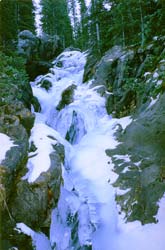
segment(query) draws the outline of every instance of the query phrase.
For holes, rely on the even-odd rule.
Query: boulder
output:
[[[64,160],[64,149],[61,144],[57,144],[54,146],[54,150],[50,155],[51,165],[48,171],[43,173],[32,183],[28,183],[23,177],[26,173],[26,169],[27,155],[28,149],[23,150],[23,146],[19,147],[19,142],[17,138],[16,146],[12,148],[7,152],[5,160],[1,163],[0,172],[0,186],[3,196],[0,200],[2,217],[1,224],[2,225],[1,232],[2,238],[6,245],[13,245],[19,249],[27,242],[25,249],[29,250],[31,245],[31,241],[30,237],[24,236],[21,234],[20,239],[18,234],[14,230],[16,223],[21,222],[25,223],[28,226],[37,231],[43,232],[48,235],[49,233],[50,221],[52,208],[56,207],[60,193],[60,189],[62,182],[62,169],[61,167]],[[21,138],[20,140],[26,141]]]
[[[164,37],[160,36],[154,42],[154,40],[147,44],[146,47],[141,47],[131,46],[127,48],[123,48],[120,46],[114,46],[104,54],[98,63],[99,58],[94,52],[93,56],[90,52],[87,58],[87,63],[85,67],[84,77],[84,81],[88,80],[93,77],[93,79],[91,87],[100,86],[104,85],[106,89],[105,93],[110,92],[111,96],[106,94],[104,95],[106,99],[106,106],[108,114],[113,113],[117,117],[121,117],[129,114],[139,108],[140,108],[143,103],[147,103],[150,99],[151,96],[155,98],[157,94],[164,91],[163,78],[164,60]]]
[[[60,39],[58,35],[52,35],[52,36],[45,33],[38,39],[40,39],[40,43],[38,48],[39,50],[39,58],[40,58],[44,61],[48,61],[61,53],[62,49],[63,49],[62,46]]]
[[[65,139],[69,141],[72,144],[76,144],[79,140],[80,142],[80,140],[84,134],[86,134],[85,126],[84,121],[79,113],[78,113],[74,110],[73,109],[72,116],[72,121],[70,126],[66,134]]]
[[[33,33],[28,30],[24,30],[19,33],[18,38],[18,53],[23,56],[26,60],[26,70],[31,80],[34,80],[37,76],[42,74],[46,74],[51,66],[50,60],[54,59],[54,57],[58,55],[62,50],[62,46],[59,38],[57,35],[51,36],[47,34],[43,34],[42,37],[36,37]]]
[[[52,66],[53,65],[49,62],[48,62],[41,60],[32,59],[29,61],[27,61],[26,66],[26,71],[29,76],[30,80],[34,80],[38,75],[43,75],[47,73],[48,73],[49,70]]]
[[[26,58],[27,61],[30,61],[34,55],[36,55],[38,51],[39,40],[32,32],[28,30],[23,30],[25,31],[21,31],[18,35],[18,53]]]
[[[67,105],[68,105],[73,102],[73,100],[74,90],[76,89],[76,85],[74,84],[72,84],[63,91],[61,96],[61,100],[57,106],[56,109],[60,111],[62,109]]]
[[[85,82],[91,79],[92,77],[93,79],[94,72],[95,74],[97,63],[99,62],[99,58],[97,54],[96,55],[93,51],[89,51],[87,55],[87,61],[85,65],[83,78],[83,82]]]
[[[165,149],[165,130],[164,126],[165,122],[165,94],[163,94],[155,104],[149,108],[145,108],[143,112],[139,113],[128,127],[118,135],[118,139],[121,143],[113,150],[107,150],[107,154],[112,157],[115,172],[120,176],[114,184],[115,187],[124,190],[128,190],[122,195],[120,194],[116,196],[116,199],[121,208],[125,213],[127,221],[141,220],[142,224],[156,222],[155,216],[158,210],[158,202],[163,195],[165,191],[165,157],[164,153]],[[124,156],[129,156],[129,161],[124,161]],[[114,156],[117,155],[122,156],[123,160],[120,158]]]
[[[48,77],[44,77],[46,78],[42,78],[41,82],[38,82],[37,85],[41,85],[39,86],[47,90],[48,91],[52,86],[52,84],[51,79],[50,81]]]

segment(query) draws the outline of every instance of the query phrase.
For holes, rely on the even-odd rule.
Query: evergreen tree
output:
[[[78,0],[78,2],[80,6],[80,23],[78,29],[77,45],[78,43],[81,49],[87,49],[88,45],[89,38],[88,31],[89,31],[88,28],[88,16],[87,7],[85,1],[86,0]]]
[[[15,1],[5,0],[1,0],[0,3],[0,41],[2,48],[5,48],[12,44],[13,42],[17,37],[18,24],[17,13],[17,2]]]
[[[35,31],[34,20],[34,7],[32,1],[33,0],[24,1],[26,0],[17,0],[17,10],[18,26],[18,30],[20,31],[25,30],[29,30],[33,32]]]
[[[58,35],[63,43],[63,46],[64,48],[68,46],[72,43],[72,30],[70,20],[68,14],[67,5],[66,0],[42,0],[41,2],[42,6],[42,10],[43,18],[42,16],[43,27],[43,31],[48,34],[51,35]]]
[[[156,1],[152,0],[143,1],[141,0],[131,0],[127,1],[123,0],[91,0],[91,8],[89,20],[90,34],[89,40],[96,50],[103,53],[112,46],[117,44],[123,46],[135,45],[139,45],[144,46],[147,41],[151,40],[153,36],[164,34],[165,30],[164,26],[165,14],[164,10],[165,6],[165,2],[161,0]],[[105,8],[105,3],[110,5],[110,9]]]
[[[19,32],[25,29],[29,29],[30,31],[34,31],[34,20],[33,9],[32,0],[27,1],[21,0],[17,0],[13,1],[9,0],[1,0],[0,3],[0,45],[5,49],[17,44],[16,43],[18,35]]]

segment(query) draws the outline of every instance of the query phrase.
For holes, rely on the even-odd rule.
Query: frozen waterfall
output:
[[[17,224],[17,228],[32,237],[35,246],[37,250],[132,250],[144,250],[148,249],[153,250],[163,250],[164,246],[161,241],[163,232],[161,230],[165,224],[165,219],[162,223],[155,225],[152,224],[141,226],[139,222],[125,223],[121,216],[118,215],[115,199],[115,190],[111,184],[116,180],[116,175],[113,171],[113,165],[110,158],[106,155],[105,150],[108,148],[114,149],[118,144],[114,135],[119,123],[124,129],[131,121],[130,117],[126,117],[121,119],[114,119],[106,114],[105,103],[105,99],[97,93],[97,88],[91,88],[91,80],[87,83],[82,83],[84,68],[86,61],[86,55],[78,51],[65,51],[53,62],[54,66],[46,76],[40,76],[32,83],[33,93],[38,99],[41,105],[41,113],[36,113],[36,118],[31,140],[35,141],[38,148],[38,153],[36,157],[29,159],[28,166],[29,171],[23,179],[28,179],[29,182],[33,182],[41,173],[49,168],[50,163],[49,155],[52,149],[51,144],[51,138],[46,135],[52,136],[65,146],[65,166],[63,166],[63,174],[64,184],[61,188],[61,193],[57,207],[52,210],[50,233],[49,239],[44,235],[33,231],[21,223]],[[61,108],[57,109],[62,97],[62,93],[69,87],[74,85],[73,95],[70,102],[69,102]],[[47,90],[41,86],[42,79],[46,79],[51,83],[51,87]],[[42,143],[36,140],[41,132],[44,139]],[[162,216],[163,206],[165,210],[165,205],[162,205],[158,216]],[[37,165],[40,161],[40,167]],[[160,232],[155,235],[156,231]]]

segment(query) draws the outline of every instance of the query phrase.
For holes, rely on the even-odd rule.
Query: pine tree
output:
[[[31,31],[34,31],[34,22],[33,7],[32,0],[27,1],[21,0],[17,0],[13,1],[9,0],[1,0],[0,3],[0,45],[5,49],[15,45],[16,47],[18,34],[21,30],[27,29]]]
[[[87,7],[85,1],[86,0],[78,0],[78,2],[80,6],[80,22],[78,30],[78,36],[77,38],[78,42],[77,42],[79,45],[81,49],[87,49],[88,45],[89,38],[88,31],[88,16]]]
[[[0,2],[0,40],[2,48],[6,48],[6,47],[10,46],[17,37],[18,24],[17,15],[17,1],[3,0],[1,1]]]
[[[18,26],[18,30],[20,31],[25,30],[29,30],[33,32],[35,31],[34,20],[34,7],[32,1],[33,0],[24,1],[26,0],[17,0],[17,12]]]
[[[58,35],[60,38],[63,44],[63,46],[64,48],[68,46],[72,43],[72,30],[70,20],[68,14],[67,5],[66,0],[42,0],[41,2],[42,6],[42,10],[43,18],[42,16],[43,27],[43,31],[48,34],[51,35]]]
[[[90,34],[89,40],[91,45],[99,52],[103,53],[112,46],[117,44],[123,46],[123,47],[131,45],[139,45],[143,47],[147,41],[151,40],[153,36],[164,34],[165,30],[164,26],[165,14],[164,10],[165,6],[165,2],[161,0],[156,1],[152,0],[143,1],[141,0],[131,0],[127,1],[123,0],[97,0],[91,0],[91,8],[89,20]],[[109,4],[110,8],[108,9],[105,8],[105,3]]]

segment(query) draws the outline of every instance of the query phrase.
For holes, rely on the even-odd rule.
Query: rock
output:
[[[103,85],[98,86],[100,85],[97,86],[94,88],[96,92],[100,94],[102,96],[106,96],[106,87]]]
[[[33,80],[39,75],[43,75],[47,73],[48,73],[48,72],[52,65],[51,63],[44,61],[31,60],[27,62],[26,65],[26,70],[31,80]]]
[[[12,126],[12,123],[15,127],[17,124],[21,124],[26,130],[28,134],[29,134],[32,127],[33,127],[34,121],[34,114],[31,113],[29,109],[25,108],[23,104],[20,102],[13,102],[9,105],[5,105],[2,107],[0,112],[1,118],[0,117],[1,126],[7,128],[7,124]],[[10,131],[9,132],[10,134]]]
[[[28,60],[26,61],[30,61],[34,55],[35,54],[37,53],[37,48],[39,44],[39,40],[33,33],[28,30],[23,30],[25,31],[21,31],[18,35],[18,53],[23,56]]]
[[[129,190],[123,195],[117,195],[116,199],[121,208],[125,213],[128,221],[140,220],[142,224],[156,222],[155,216],[158,210],[158,202],[165,192],[165,158],[164,154],[165,148],[165,130],[164,126],[165,122],[165,94],[163,94],[155,104],[150,108],[146,109],[138,115],[134,121],[123,131],[122,130],[118,139],[121,143],[116,149],[106,151],[112,157],[113,163],[115,166],[115,171],[119,176],[117,180],[113,185],[123,190]],[[125,162],[124,160],[118,160],[112,155],[129,155],[130,161]]]
[[[88,80],[93,77],[94,79],[91,86],[98,86],[102,85],[106,87],[106,91],[110,92],[114,96],[105,95],[106,99],[106,108],[109,115],[112,111],[116,117],[121,117],[129,114],[140,108],[143,103],[147,103],[150,99],[150,95],[155,98],[160,92],[164,92],[163,77],[164,79],[163,72],[164,64],[163,60],[164,56],[164,37],[159,37],[158,39],[149,43],[143,48],[134,46],[124,49],[120,46],[115,46],[108,50],[98,63],[96,55],[89,54],[85,70],[84,76],[84,80]],[[147,71],[149,74],[148,79],[145,78]],[[153,77],[157,75],[156,79]]]
[[[61,100],[57,106],[56,109],[59,110],[63,109],[66,105],[68,105],[73,102],[73,100],[74,90],[76,89],[76,85],[74,84],[71,85],[65,89],[62,93],[62,97]]]
[[[40,82],[36,85],[40,85],[40,87],[44,88],[48,91],[52,86],[52,82],[47,78],[44,78],[40,81],[42,82]]]
[[[34,95],[32,99],[32,104],[35,112],[40,112],[41,110],[41,106],[38,100]]]
[[[62,44],[58,35],[52,35],[52,36],[45,33],[40,38],[39,51],[39,58],[40,58],[44,61],[48,61],[61,53],[63,48],[62,45]]]
[[[13,216],[16,221],[20,221],[26,224],[31,227],[35,230],[41,230],[42,232],[42,227],[47,228],[48,232],[49,231],[51,211],[52,208],[56,206],[59,197],[62,180],[62,171],[61,164],[63,160],[64,156],[64,148],[60,145],[56,145],[54,152],[50,156],[51,162],[51,166],[48,171],[43,173],[38,177],[36,181],[32,183],[28,183],[27,181],[19,180],[16,186],[16,192],[14,196],[11,209]],[[56,152],[56,148],[59,147],[59,151]]]
[[[106,98],[106,109],[108,114],[112,114],[112,113],[114,110],[114,96],[115,95],[111,94]]]
[[[117,59],[118,59],[122,56],[124,52],[123,52],[121,47],[119,46],[114,46],[113,48],[106,52],[105,56],[102,57],[100,61],[97,65],[96,70],[94,76],[94,80],[93,84],[94,86],[99,85],[103,85],[107,86],[108,83],[110,83],[109,80],[113,83],[115,79],[114,80],[115,71],[113,76],[113,70],[111,70],[115,68],[115,64],[117,67]]]
[[[58,55],[62,50],[62,46],[59,37],[56,35],[52,36],[45,34],[44,33],[42,37],[37,37],[31,32],[27,30],[26,30],[19,32],[18,41],[18,53],[26,58],[26,70],[31,80],[34,80],[36,76],[43,74],[46,74],[51,66],[50,60],[54,59],[54,57]]]
[[[28,151],[26,147],[25,156],[26,160],[20,159],[24,157],[20,153],[21,148],[18,146],[12,148],[7,152],[6,159],[2,163],[0,170],[1,191],[3,191],[3,196],[5,200],[7,209],[3,205],[4,200],[0,200],[2,216],[3,218],[1,222],[3,226],[1,232],[3,240],[6,241],[6,244],[15,245],[20,249],[27,239],[28,242],[25,249],[29,250],[31,245],[31,241],[29,237],[25,236],[19,237],[15,231],[13,231],[16,223],[22,222],[37,231],[43,232],[49,235],[49,230],[52,207],[53,209],[56,205],[60,194],[60,189],[62,182],[62,169],[61,167],[64,160],[64,147],[60,144],[56,144],[53,151],[50,156],[51,161],[51,165],[48,171],[43,173],[38,177],[36,181],[32,183],[29,183],[21,177],[25,175],[26,168],[27,154]],[[17,162],[19,164],[17,167]],[[18,145],[18,139],[17,142]]]
[[[72,117],[72,122],[66,134],[65,139],[69,141],[71,144],[75,144],[77,141],[81,141],[80,140],[84,134],[86,134],[85,126],[84,121],[78,113],[75,113],[77,112],[73,110]]]
[[[93,79],[93,76],[96,70],[96,66],[99,60],[98,56],[94,53],[92,52],[94,51],[90,51],[87,56],[87,61],[84,69],[83,82],[85,82],[91,79],[92,77]]]
[[[105,87],[107,91],[111,92],[113,96],[105,95],[107,99],[106,103],[107,111],[109,114],[113,111],[115,111],[118,115],[119,111],[123,111],[123,106],[127,106],[128,109],[128,100],[127,98],[127,103],[123,105],[124,99],[121,100],[122,96],[128,96],[127,93],[123,93],[126,91],[123,88],[123,86],[126,73],[127,75],[127,70],[128,64],[134,57],[134,51],[132,50],[125,50],[123,49],[119,46],[114,46],[113,48],[106,52],[106,53],[101,59],[99,63],[97,63],[94,67],[94,80],[92,84],[92,86],[96,86],[100,85]],[[129,105],[132,101],[130,97],[130,101]],[[84,73],[87,74],[89,73]]]
[[[2,126],[0,126],[0,131],[8,135],[12,138],[14,142],[14,146],[6,153],[5,159],[1,162],[0,169],[0,175],[1,197],[0,208],[1,214],[1,218],[0,239],[1,242],[1,238],[5,247],[13,245],[10,241],[14,232],[12,231],[15,226],[15,221],[12,214],[10,206],[12,202],[13,197],[16,191],[15,188],[15,184],[19,178],[19,174],[27,160],[28,148],[28,137],[27,133],[25,129],[22,125],[18,123],[17,125],[11,123],[7,125],[2,123]],[[2,249],[8,249],[7,247]]]

